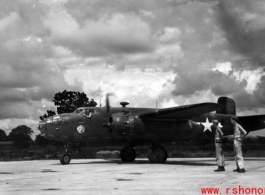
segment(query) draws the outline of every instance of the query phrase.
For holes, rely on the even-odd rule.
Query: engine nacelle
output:
[[[145,133],[145,129],[144,124],[143,124],[141,119],[139,119],[137,115],[133,115],[132,113],[128,112],[124,111],[126,112],[116,113],[111,115],[109,119],[110,127],[114,135],[123,136],[129,136],[131,137],[135,135],[135,134],[142,135]]]

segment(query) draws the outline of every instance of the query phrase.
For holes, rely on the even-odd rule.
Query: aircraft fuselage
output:
[[[231,120],[232,115],[214,114],[212,113],[206,114],[185,120],[161,119],[156,119],[140,118],[139,114],[143,112],[156,110],[157,109],[143,108],[111,108],[110,113],[113,114],[112,119],[112,132],[110,132],[101,124],[108,123],[108,117],[104,107],[93,107],[89,108],[83,108],[90,111],[89,115],[85,115],[74,113],[69,113],[57,115],[49,118],[39,126],[42,133],[46,138],[59,141],[70,142],[85,142],[89,144],[97,143],[98,144],[102,143],[132,140],[136,142],[142,142],[151,140],[161,142],[178,141],[190,139],[195,139],[199,136],[206,135],[211,136],[215,135],[211,128],[213,118],[214,119],[218,119],[219,124],[225,135],[233,134],[233,130]]]
[[[40,122],[39,129],[46,138],[54,140],[67,142],[66,153],[62,154],[60,160],[61,164],[69,164],[71,157],[69,153],[69,147],[70,143],[85,143],[90,146],[97,145],[105,146],[110,144],[125,145],[120,151],[120,157],[123,162],[133,162],[136,157],[135,145],[141,142],[152,144],[151,151],[148,156],[150,162],[165,163],[168,156],[167,150],[159,143],[193,140],[198,140],[205,137],[210,138],[214,138],[215,131],[211,128],[213,119],[219,120],[219,125],[225,136],[233,134],[233,126],[230,119],[236,115],[236,109],[234,100],[226,97],[220,97],[217,103],[208,102],[161,109],[145,108],[132,108],[126,107],[127,102],[121,102],[122,107],[110,107],[107,94],[106,103],[106,107],[87,107],[79,108],[73,113],[66,113],[50,117]],[[265,128],[265,115],[257,115],[253,116],[245,116],[237,117],[239,122],[247,132],[263,129]]]

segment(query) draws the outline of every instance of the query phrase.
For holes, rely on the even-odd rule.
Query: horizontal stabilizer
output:
[[[260,130],[265,128],[265,115],[253,115],[251,116],[238,116],[238,121],[240,125],[242,125],[243,128],[248,132],[253,131]]]
[[[182,106],[169,108],[159,109],[152,111],[146,112],[139,115],[139,117],[143,118],[162,119],[189,119],[195,116],[197,116],[221,109],[223,106],[219,104],[215,103],[202,103],[198,104],[188,105]]]

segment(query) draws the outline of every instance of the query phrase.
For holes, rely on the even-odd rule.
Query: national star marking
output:
[[[214,123],[209,122],[208,118],[206,118],[206,122],[202,123],[201,123],[204,127],[203,133],[204,132],[208,130],[211,132],[212,132],[211,127],[213,124]]]
[[[204,132],[208,130],[211,132],[212,132],[211,127],[213,124],[214,123],[209,122],[208,117],[206,118],[206,122],[200,122],[200,125],[201,123],[204,127],[203,133]],[[223,127],[221,123],[218,123],[218,125],[221,129]]]

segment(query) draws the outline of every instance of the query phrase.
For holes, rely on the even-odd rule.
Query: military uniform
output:
[[[223,150],[223,145],[222,141],[223,133],[218,125],[218,121],[216,120],[213,121],[214,123],[212,127],[215,131],[215,139],[216,155],[216,160],[218,167],[218,169],[214,170],[215,172],[224,171],[226,170],[224,168],[225,164]]]
[[[234,141],[234,152],[235,158],[237,169],[234,170],[234,172],[238,172],[241,173],[245,172],[244,165],[244,161],[242,151],[242,141],[243,137],[248,133],[242,128],[242,126],[238,124],[236,120],[232,121],[234,125]]]

